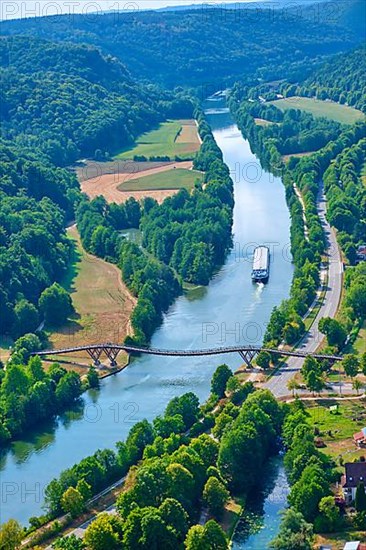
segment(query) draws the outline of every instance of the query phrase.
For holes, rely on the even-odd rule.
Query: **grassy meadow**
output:
[[[185,188],[189,190],[193,189],[195,183],[198,179],[201,183],[204,177],[203,173],[197,171],[177,168],[169,171],[154,174],[134,180],[127,181],[117,187],[119,191],[140,191],[163,190],[180,189]]]
[[[62,282],[63,287],[70,292],[75,310],[75,314],[66,325],[49,333],[49,339],[54,349],[99,342],[101,333],[104,341],[122,341],[128,332],[129,318],[133,308],[134,304],[122,282],[120,273],[117,267],[87,253],[83,250],[77,229],[73,227],[68,230],[69,237],[74,241],[74,251],[67,274]],[[78,354],[74,357],[66,356],[62,359],[82,364],[91,362],[86,354]]]
[[[173,161],[176,155],[184,159],[190,158],[200,149],[200,143],[195,122],[188,120],[186,121],[168,121],[163,123],[156,129],[141,135],[132,147],[125,149],[116,155],[116,159],[126,160],[133,159],[135,155],[144,156],[148,158],[151,156],[169,156]]]
[[[271,103],[283,111],[291,109],[299,109],[310,113],[316,117],[325,117],[339,122],[345,124],[352,124],[365,118],[362,112],[348,106],[329,101],[323,101],[312,98],[298,97],[290,97],[269,102]]]

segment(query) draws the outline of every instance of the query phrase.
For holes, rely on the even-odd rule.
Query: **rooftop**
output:
[[[359,483],[366,483],[366,462],[356,462],[352,463],[345,463],[346,479],[344,485],[346,487],[357,487]]]

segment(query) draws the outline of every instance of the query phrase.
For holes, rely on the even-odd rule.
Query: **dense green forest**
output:
[[[75,175],[64,166],[83,156],[94,157],[96,150],[106,158],[115,149],[131,143],[137,135],[169,116],[190,117],[193,111],[193,101],[183,91],[165,92],[152,85],[142,85],[136,82],[118,60],[102,56],[98,50],[90,46],[52,43],[27,37],[11,37],[0,40],[1,113],[2,117],[0,147],[0,221],[0,333],[17,337],[36,330],[44,315],[40,303],[41,294],[56,281],[60,281],[65,273],[70,260],[71,246],[65,232],[66,223],[73,218],[81,197]],[[122,226],[134,226],[130,219]]]
[[[67,217],[72,216],[74,200],[79,194],[76,178],[67,170],[56,167],[35,152],[8,142],[0,142],[0,205],[0,333],[5,333],[17,337],[29,332],[34,332],[40,323],[39,306],[38,302],[42,292],[54,282],[61,279],[69,264],[71,249],[65,231]]]
[[[365,160],[366,146],[366,137],[352,146],[343,150],[325,172],[324,177],[324,182],[328,203],[328,217],[330,222],[338,231],[338,240],[349,262],[355,265],[357,247],[364,242],[366,233],[366,189],[362,181],[361,174]]]
[[[328,62],[313,75],[309,78],[295,91],[295,95],[308,96],[314,96],[320,99],[330,99],[342,104],[346,103],[359,109],[366,113],[366,92],[364,80],[364,76],[366,71],[366,56],[365,45],[350,53],[340,55]]]
[[[278,94],[288,97],[298,96],[303,97],[314,97],[321,100],[330,100],[352,106],[366,113],[366,89],[364,83],[364,76],[366,69],[366,63],[365,46],[363,45],[350,52],[334,56],[331,61],[324,62],[312,61],[309,68],[301,67],[300,71],[293,63],[290,67],[284,66],[279,70],[280,77],[284,77],[279,81],[273,83],[270,70],[266,65],[251,76],[236,82],[233,88],[234,97],[238,100],[246,99],[257,100],[259,96],[267,101],[276,100]],[[256,103],[251,106],[251,114],[275,122],[282,119],[283,114],[276,111],[274,106]]]
[[[32,519],[31,524],[35,527],[63,512],[68,512],[72,518],[81,514],[88,499],[106,486],[129,472],[125,487],[117,501],[117,516],[111,521],[101,514],[86,532],[85,543],[88,548],[173,548],[184,544],[187,549],[201,548],[226,550],[229,542],[218,523],[221,519],[230,494],[251,497],[251,489],[259,482],[263,466],[269,458],[278,452],[283,420],[288,411],[267,391],[255,391],[251,382],[241,386],[226,365],[220,365],[212,378],[212,394],[208,402],[200,408],[198,399],[192,392],[173,399],[167,406],[164,414],[154,419],[151,424],[145,420],[139,422],[131,429],[126,441],[117,443],[116,450],[98,451],[62,473],[58,479],[53,479],[46,489],[47,516]],[[206,507],[212,519],[204,527],[199,525],[200,513]],[[49,532],[55,534],[51,524]],[[218,402],[224,395],[226,400]],[[211,429],[214,437],[209,436]]]
[[[349,49],[363,39],[362,29],[358,29],[354,23],[363,11],[363,1],[353,0],[342,13],[320,15],[318,22],[310,8],[308,16],[303,12],[263,9],[250,11],[208,9],[179,12],[149,12],[102,14],[94,17],[72,16],[45,17],[41,22],[32,19],[2,23],[3,34],[25,34],[49,40],[85,43],[99,47],[105,53],[116,57],[124,63],[136,78],[158,82],[172,88],[178,85],[211,88],[211,92],[246,75],[252,74],[264,64],[273,68],[282,66],[285,58],[287,64],[300,63],[305,67],[305,62],[320,56],[332,54]],[[207,97],[209,89],[203,92]]]
[[[3,444],[12,439],[23,435],[27,430],[52,416],[73,405],[87,386],[82,384],[79,375],[74,372],[68,372],[57,364],[53,364],[47,372],[43,369],[41,361],[38,357],[29,357],[30,352],[36,351],[40,344],[36,335],[27,335],[17,340],[12,358],[5,371],[0,369],[0,443]]]

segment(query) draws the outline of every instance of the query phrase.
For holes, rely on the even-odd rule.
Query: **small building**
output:
[[[346,504],[350,504],[355,498],[358,485],[362,483],[365,485],[365,493],[366,491],[366,462],[355,462],[351,463],[345,463],[345,474],[342,478],[342,485],[343,493]]]
[[[359,432],[358,432],[353,435],[353,439],[357,446],[360,447],[366,445],[366,427]]]
[[[357,250],[357,260],[360,261],[366,261],[366,244],[362,244],[364,245],[360,245]]]
[[[366,545],[362,543],[359,541],[349,541],[351,542],[347,542],[344,547],[343,550],[366,550]]]

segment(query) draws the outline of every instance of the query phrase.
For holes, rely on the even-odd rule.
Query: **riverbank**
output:
[[[130,318],[136,304],[136,300],[123,282],[120,269],[116,266],[87,253],[82,246],[79,234],[75,225],[68,229],[68,234],[73,243],[73,254],[68,272],[61,285],[70,293],[75,310],[75,315],[65,326],[58,330],[48,333],[50,344],[55,349],[62,349],[75,346],[82,346],[103,341],[119,342],[124,341],[125,337],[132,334]],[[85,374],[85,368],[91,364],[91,360],[87,352],[81,352],[74,355],[58,356],[55,360],[62,361],[63,366]],[[118,366],[126,364],[127,358],[126,354],[121,354],[118,358]],[[100,374],[106,374],[101,367]]]

